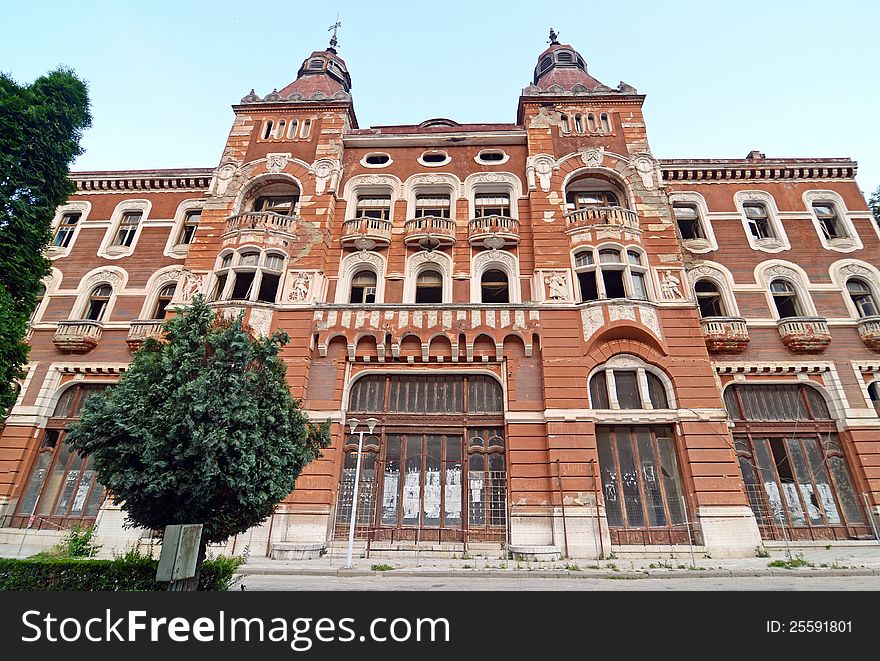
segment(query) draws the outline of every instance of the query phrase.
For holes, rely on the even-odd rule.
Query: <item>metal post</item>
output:
[[[696,568],[695,560],[691,530],[688,511],[684,494],[681,497],[687,530],[688,537],[691,557],[692,561],[692,567]]]
[[[598,559],[604,559],[604,542],[602,536],[601,520],[599,508],[599,492],[596,469],[595,460],[591,458],[590,462],[591,468],[591,473],[593,481],[596,518],[596,522],[598,530],[598,536],[600,547],[600,554]]]
[[[361,461],[361,455],[364,433],[364,431],[359,431],[359,437],[356,470],[353,492],[352,508],[350,520],[347,559],[346,568],[351,568],[352,564],[352,559],[354,534],[357,510],[358,495]]]
[[[560,460],[556,458],[557,480],[561,503],[562,524],[563,528],[563,535],[565,555],[565,559],[568,559],[569,555],[567,533],[566,515],[565,511],[564,494],[562,488],[560,469]]]
[[[874,533],[875,538],[880,545],[880,535],[878,535],[878,531],[874,519],[874,515],[870,507],[868,499],[867,494],[863,492],[863,497],[866,507],[866,513],[871,524],[872,529]]]

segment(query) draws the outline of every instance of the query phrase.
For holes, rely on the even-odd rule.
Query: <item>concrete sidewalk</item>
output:
[[[861,546],[822,546],[792,549],[790,557],[785,549],[771,549],[769,557],[714,559],[698,556],[691,559],[689,552],[677,553],[672,557],[648,559],[564,560],[549,562],[527,562],[484,557],[457,559],[419,558],[355,558],[351,569],[345,567],[345,554],[337,554],[315,560],[281,561],[251,556],[238,572],[242,576],[362,576],[461,577],[548,578],[552,577],[577,578],[705,578],[795,575],[824,576],[880,576],[880,545]]]

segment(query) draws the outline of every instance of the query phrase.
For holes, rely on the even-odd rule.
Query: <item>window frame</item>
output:
[[[99,256],[112,260],[124,258],[133,254],[136,249],[144,228],[150,219],[152,204],[149,200],[142,199],[140,200],[125,200],[117,204],[98,251]],[[121,245],[116,243],[126,214],[141,213],[139,221],[134,228],[129,245]]]
[[[844,200],[842,196],[835,191],[827,190],[811,190],[803,192],[803,202],[822,246],[827,250],[844,253],[851,252],[865,248]],[[830,206],[837,221],[838,227],[843,234],[839,237],[828,237],[819,214],[816,209],[817,205]]]
[[[225,250],[218,255],[212,277],[211,301],[224,301],[277,305],[280,294],[283,288],[287,255],[277,248],[262,248],[251,245],[244,245],[235,250]],[[277,277],[274,300],[269,301],[260,299],[263,293],[263,285],[266,276]],[[240,276],[248,276],[252,278],[245,298],[232,298]],[[279,256],[284,258],[280,269],[271,268],[268,264],[269,256]],[[256,254],[255,263],[243,264],[243,258]],[[227,265],[226,259],[231,258]]]
[[[614,300],[649,301],[653,300],[653,294],[650,283],[650,268],[647,264],[647,255],[641,247],[631,245],[623,246],[616,244],[601,244],[597,246],[582,246],[571,253],[572,264],[576,283],[577,304]],[[607,271],[620,271],[625,297],[607,297],[606,278],[603,274]],[[595,273],[595,279],[597,295],[595,299],[585,299],[580,275],[587,273]],[[645,295],[642,299],[635,295],[635,276],[641,279]],[[619,259],[613,262],[601,260],[601,254],[611,251],[615,252]],[[579,257],[587,254],[591,255],[591,264],[579,264]],[[631,253],[639,255],[640,264],[633,263],[630,258]]]
[[[737,191],[734,196],[747,242],[753,250],[771,253],[777,253],[791,248],[789,239],[780,218],[780,214],[773,196],[767,191]],[[763,238],[756,238],[751,229],[751,222],[744,208],[760,204],[765,209],[768,226],[773,233],[773,237]]]

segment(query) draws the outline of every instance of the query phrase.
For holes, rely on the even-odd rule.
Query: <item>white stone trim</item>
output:
[[[415,217],[417,195],[427,193],[441,191],[450,195],[450,219],[455,220],[456,216],[456,200],[463,197],[464,189],[462,182],[455,174],[439,172],[437,173],[420,173],[412,175],[405,180],[403,190],[405,199],[407,204],[406,219],[410,219]]]
[[[819,239],[825,249],[845,253],[863,249],[863,244],[848,211],[843,198],[839,193],[829,190],[810,190],[804,192],[802,196],[806,208]],[[817,202],[824,202],[832,204],[847,235],[847,239],[838,241],[836,245],[831,243],[825,236],[812,205]]]
[[[152,314],[157,302],[158,297],[161,289],[169,284],[174,283],[176,286],[184,272],[182,266],[169,266],[158,270],[150,276],[145,289],[147,293],[138,319],[153,319]],[[174,299],[177,295],[177,288],[175,289]]]
[[[734,193],[734,201],[740,214],[740,218],[746,238],[752,250],[763,252],[776,253],[791,249],[790,243],[781,220],[780,213],[773,196],[766,191],[754,190],[742,190]],[[748,221],[743,206],[749,202],[756,202],[763,203],[767,210],[770,223],[779,241],[779,245],[758,245],[749,228]]]
[[[602,364],[598,365],[588,373],[586,392],[592,411],[619,411],[624,410],[628,412],[637,411],[673,411],[677,409],[677,402],[672,380],[663,369],[645,361],[637,356],[629,354],[616,354]],[[668,409],[621,409],[616,399],[615,384],[613,377],[614,369],[627,371],[636,370],[639,375],[639,381],[640,391],[643,401],[650,402],[646,379],[641,379],[641,373],[650,372],[659,378],[664,387],[668,405]],[[589,384],[594,375],[601,371],[607,371],[606,378],[610,409],[594,409],[592,405]]]
[[[56,295],[63,278],[63,273],[54,266],[50,268],[50,273],[45,277],[41,281],[45,288],[45,292],[41,300],[33,312],[29,324],[33,326],[39,323],[48,305],[50,296]]]
[[[369,270],[376,274],[376,304],[384,302],[384,294],[385,274],[387,265],[385,257],[379,253],[371,251],[359,251],[344,256],[341,261],[334,302],[338,304],[349,304],[351,284],[354,275],[361,270]]]
[[[842,294],[846,306],[852,318],[858,320],[861,316],[851,298],[846,285],[849,279],[856,278],[864,281],[870,289],[876,304],[880,305],[880,269],[869,263],[856,259],[841,259],[830,265],[829,270],[830,277]]]
[[[265,162],[268,172],[262,173],[247,180],[247,183],[242,186],[235,196],[232,215],[235,215],[246,212],[246,203],[250,201],[253,192],[265,186],[282,183],[290,183],[299,190],[299,199],[293,214],[298,214],[299,208],[303,201],[304,189],[302,181],[297,177],[283,169],[294,163],[307,171],[311,165],[299,159],[291,158],[289,154],[267,154],[266,159],[259,159]],[[282,169],[271,169],[270,162],[271,156],[278,157],[285,157],[277,163],[283,162]]]
[[[343,198],[346,203],[344,219],[348,220],[355,219],[357,212],[357,198],[359,194],[370,192],[390,192],[391,198],[389,214],[389,220],[393,222],[394,218],[394,210],[397,202],[404,198],[404,186],[402,182],[397,176],[389,174],[362,174],[351,177],[345,184],[343,188]]]
[[[720,263],[708,261],[703,261],[696,266],[687,269],[687,274],[694,300],[696,300],[695,284],[698,280],[705,279],[711,280],[716,284],[724,302],[728,316],[739,317],[740,313],[734,292],[734,278],[730,271]]]
[[[481,279],[484,272],[493,268],[503,271],[507,275],[509,284],[509,303],[514,304],[521,303],[521,288],[518,259],[513,253],[503,250],[492,249],[478,252],[471,261],[471,303],[481,303]]]
[[[840,428],[843,422],[851,417],[849,405],[836,368],[833,363],[806,363],[793,370],[788,364],[782,363],[775,370],[771,364],[770,370],[762,369],[769,366],[749,366],[743,363],[743,368],[736,371],[741,377],[727,383],[720,389],[720,395],[723,401],[725,391],[733,384],[742,385],[764,385],[768,384],[783,385],[806,384],[816,389],[822,396],[828,407],[833,419],[838,422]],[[749,380],[746,374],[772,374],[781,378]],[[822,384],[808,378],[807,373],[822,373],[824,381]]]
[[[366,168],[379,169],[389,167],[394,162],[390,153],[382,151],[373,151],[365,154],[361,160],[360,165]],[[367,162],[367,158],[373,156],[387,156],[389,161],[379,164],[371,164]]]
[[[706,245],[703,246],[699,240],[681,240],[683,246],[693,253],[705,253],[718,250],[718,245],[710,218],[708,207],[705,199],[702,194],[691,191],[669,192],[669,202],[671,207],[676,203],[683,203],[692,204],[696,206],[699,216],[699,221],[706,238]],[[674,212],[673,214],[673,220],[675,220]]]
[[[77,297],[69,315],[68,320],[77,320],[82,319],[91,293],[98,285],[107,284],[113,289],[103,316],[102,324],[110,320],[117,297],[125,292],[128,280],[128,275],[124,268],[113,266],[103,266],[91,270],[82,277],[77,288]]]
[[[762,262],[756,266],[754,271],[756,282],[762,285],[764,293],[772,318],[776,320],[780,318],[770,290],[771,280],[782,279],[788,281],[794,288],[801,306],[803,316],[819,316],[810,293],[810,283],[809,278],[805,270],[795,263],[777,259]]]
[[[71,200],[57,208],[51,224],[51,231],[54,239],[55,232],[65,214],[79,212],[81,216],[75,228],[72,236],[66,248],[55,247],[50,244],[46,249],[45,253],[46,257],[52,260],[68,256],[73,248],[76,242],[82,226],[87,219],[91,209],[91,202],[84,200]]]
[[[421,153],[417,160],[419,164],[425,167],[441,167],[446,165],[451,162],[452,158],[446,150],[442,149],[428,149]],[[424,156],[429,155],[437,155],[441,154],[445,157],[443,161],[437,162],[428,162],[424,160]]]
[[[489,165],[487,166],[501,165],[507,163],[510,157],[508,153],[503,148],[498,147],[496,148],[491,148],[481,149],[474,157],[475,162],[481,165]],[[497,153],[500,152],[503,156],[502,160],[494,161],[485,161],[480,158],[485,152]]]
[[[152,206],[151,201],[146,199],[135,199],[121,201],[114,209],[109,226],[106,231],[96,255],[107,259],[114,260],[129,256],[135,251],[145,223],[148,219]],[[115,247],[111,246],[120,226],[123,215],[127,212],[135,212],[139,211],[143,214],[135,232],[131,245],[127,247]]]
[[[464,196],[468,201],[468,219],[473,218],[475,214],[475,197],[478,192],[506,192],[510,197],[510,208],[511,218],[519,219],[518,208],[518,200],[523,197],[523,187],[521,179],[513,172],[504,172],[479,172],[468,175],[464,181]]]
[[[443,281],[443,290],[442,299],[444,303],[452,303],[452,275],[453,265],[452,258],[446,253],[439,251],[421,251],[408,256],[406,263],[406,277],[404,282],[403,305],[415,304],[417,278],[425,270],[439,271]]]
[[[175,215],[172,227],[169,233],[163,253],[166,256],[180,259],[184,259],[188,253],[189,248],[189,244],[179,244],[177,240],[181,234],[183,223],[188,212],[196,210],[203,210],[205,203],[205,198],[183,200],[178,206]]]

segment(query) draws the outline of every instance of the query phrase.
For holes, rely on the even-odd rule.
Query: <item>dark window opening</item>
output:
[[[173,299],[176,288],[176,284],[169,284],[162,288],[158,296],[155,310],[153,316],[154,319],[165,319],[167,312],[167,308]]]
[[[449,157],[444,153],[427,153],[422,155],[422,161],[426,163],[441,163],[446,161]]]
[[[701,239],[705,238],[701,225],[699,214],[695,205],[674,205],[673,209],[680,235],[683,240]]]
[[[389,155],[385,154],[373,154],[365,157],[365,162],[370,165],[379,165],[383,164],[388,163],[390,159]]]
[[[415,218],[428,217],[450,218],[450,195],[434,194],[432,195],[417,195],[415,205]]]
[[[391,195],[362,195],[357,198],[356,211],[357,217],[374,218],[376,219],[389,220],[390,216],[391,200]]]
[[[260,196],[254,201],[253,211],[259,211],[276,213],[280,215],[292,215],[298,200],[298,196]]]
[[[878,315],[878,307],[876,301],[870,288],[864,281],[857,279],[852,279],[847,282],[847,290],[857,310],[860,317],[868,317]]]
[[[776,238],[772,227],[767,209],[764,204],[757,203],[755,204],[744,204],[743,207],[748,223],[749,229],[754,239],[759,240]]]
[[[626,293],[623,278],[623,271],[619,270],[605,269],[601,271],[606,295],[607,298],[626,298]]]
[[[234,300],[249,300],[255,276],[254,272],[240,272],[235,274],[235,278],[230,299]]]
[[[89,298],[85,315],[85,319],[95,321],[102,321],[110,298],[112,294],[112,288],[108,285],[101,285],[94,289]]]
[[[695,291],[701,317],[717,317],[726,316],[721,295],[716,285],[712,281],[706,280],[700,280],[695,283]]]
[[[443,279],[439,272],[433,271],[423,271],[417,278],[416,286],[415,303],[443,303]]]
[[[493,269],[485,272],[482,277],[481,282],[481,299],[483,303],[509,303],[509,284],[507,276],[503,271]]]
[[[509,217],[510,215],[510,196],[502,193],[494,194],[477,194],[475,197],[475,216],[479,218],[495,215]]]
[[[802,312],[795,289],[788,281],[776,280],[771,283],[771,291],[774,303],[780,318],[782,319],[802,316]]]
[[[581,301],[584,302],[598,300],[599,296],[598,291],[596,273],[595,271],[588,271],[586,272],[580,272],[577,274],[581,292]]]
[[[349,303],[358,304],[376,303],[376,285],[377,281],[376,274],[370,271],[360,271],[354,277],[352,281],[350,299]]]
[[[821,228],[826,239],[832,239],[845,238],[846,234],[834,205],[830,203],[814,203],[813,208],[819,222]]]
[[[485,162],[498,162],[504,160],[504,153],[502,152],[492,151],[494,152],[484,152],[480,154],[479,159]]]
[[[81,213],[67,213],[63,215],[56,232],[53,242],[53,246],[67,248],[72,238],[77,224],[81,218]]]
[[[276,301],[277,293],[280,279],[279,275],[267,273],[263,273],[259,291],[258,300],[262,302],[273,303]]]
[[[607,390],[607,382],[605,370],[601,370],[595,374],[590,380],[589,389],[592,408],[597,409],[608,409],[610,408]]]

